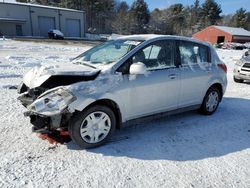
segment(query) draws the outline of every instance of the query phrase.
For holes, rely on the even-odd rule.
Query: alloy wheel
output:
[[[214,91],[212,91],[208,96],[206,104],[206,107],[207,111],[212,112],[217,108],[219,101],[219,96],[218,92]]]

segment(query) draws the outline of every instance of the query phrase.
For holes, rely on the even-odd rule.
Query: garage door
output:
[[[66,19],[66,25],[67,37],[80,37],[80,20],[78,19]]]
[[[51,29],[55,29],[55,18],[53,17],[49,17],[39,16],[38,19],[39,26],[40,36],[44,36],[47,37],[48,35],[48,31]]]

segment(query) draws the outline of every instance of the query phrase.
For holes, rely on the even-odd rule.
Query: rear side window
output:
[[[179,48],[181,64],[184,65],[189,65],[202,63],[207,62],[209,62],[209,58],[208,47],[198,44],[190,42],[182,41],[180,41],[179,44]]]

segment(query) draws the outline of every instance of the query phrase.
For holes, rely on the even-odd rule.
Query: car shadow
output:
[[[145,160],[167,160],[182,161],[199,160],[207,158],[223,156],[232,153],[244,150],[250,148],[250,100],[239,98],[226,98],[225,96],[216,113],[211,116],[203,116],[194,111],[150,121],[136,125],[130,126],[116,132],[111,142],[103,146],[88,150],[88,152],[102,154],[105,156],[122,157],[126,157]],[[74,150],[81,150],[77,145],[72,142],[67,144],[67,148]]]

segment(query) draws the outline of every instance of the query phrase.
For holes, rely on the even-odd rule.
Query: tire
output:
[[[234,81],[237,83],[243,83],[244,80],[240,79],[238,79],[235,77],[234,76]]]
[[[199,110],[200,112],[201,113],[205,115],[212,115],[217,109],[220,102],[221,97],[222,93],[215,87],[210,87],[212,88],[209,88],[203,100],[203,102]]]
[[[114,112],[109,108],[105,106],[99,105],[95,105],[81,112],[74,114],[72,118],[70,119],[69,128],[69,133],[73,141],[82,148],[84,149],[93,148],[102,145],[111,137],[115,130],[116,124],[116,120]]]

